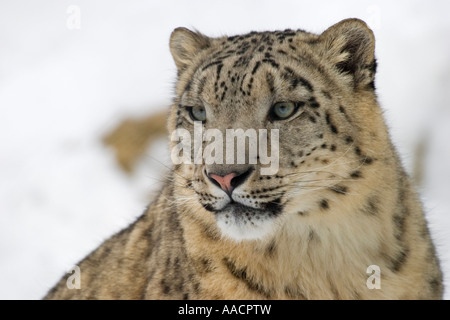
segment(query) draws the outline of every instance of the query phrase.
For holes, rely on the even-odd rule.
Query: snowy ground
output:
[[[426,142],[425,174],[422,195],[449,285],[450,273],[450,189],[447,184],[450,179],[450,40],[450,4],[445,1],[290,1],[284,0],[260,1],[145,1],[91,0],[29,1],[2,0],[0,4],[0,299],[40,299],[64,272],[108,236],[125,226],[142,212],[152,191],[158,187],[166,156],[165,145],[151,149],[134,176],[128,177],[118,169],[111,150],[104,149],[99,138],[126,116],[139,116],[164,107],[170,100],[175,73],[175,68],[168,51],[168,37],[174,28],[180,26],[195,28],[209,35],[233,34],[255,30],[298,28],[319,32],[343,18],[358,17],[367,21],[376,34],[379,69],[377,81],[378,92],[392,134],[407,167],[411,171],[415,147],[422,141]]]

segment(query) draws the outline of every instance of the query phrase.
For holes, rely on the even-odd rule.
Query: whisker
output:
[[[170,171],[168,172],[171,172],[187,180],[189,180],[189,179],[174,171],[172,167],[165,164],[159,160],[155,157],[149,154],[150,153],[145,153],[145,157],[150,159],[154,161],[158,164],[164,167]]]

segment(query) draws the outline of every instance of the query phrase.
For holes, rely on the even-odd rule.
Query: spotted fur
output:
[[[65,276],[47,295],[47,299],[167,299],[440,299],[443,291],[441,271],[420,202],[390,140],[375,93],[375,78],[374,36],[363,21],[351,19],[340,22],[319,35],[297,30],[252,33],[230,37],[210,38],[180,27],[171,34],[170,46],[178,71],[175,96],[168,123],[169,133],[178,127],[193,131],[188,109],[199,105],[206,108],[205,128],[280,129],[280,169],[275,175],[263,176],[258,169],[263,165],[180,164],[175,166],[160,194],[136,222],[110,239],[79,263],[82,274],[82,289],[68,290]],[[246,173],[230,196],[206,176],[209,172],[224,175],[230,172]],[[297,113],[285,121],[273,121],[268,115],[273,104],[282,101],[295,102]],[[369,265],[379,265],[381,272],[381,289],[369,289],[366,285]]]

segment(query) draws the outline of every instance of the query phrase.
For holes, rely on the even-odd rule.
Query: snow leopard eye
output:
[[[272,107],[270,113],[271,118],[274,120],[284,120],[288,118],[293,115],[298,108],[298,106],[293,102],[276,102]]]
[[[203,107],[197,106],[193,106],[195,107],[188,107],[189,109],[189,113],[192,120],[196,121],[200,121],[205,122],[206,120],[206,109]]]

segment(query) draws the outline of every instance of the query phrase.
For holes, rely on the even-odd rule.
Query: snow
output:
[[[376,34],[379,69],[377,80],[378,94],[394,140],[400,151],[407,169],[411,172],[415,149],[422,140],[426,143],[425,174],[421,192],[433,236],[437,244],[445,274],[450,273],[450,202],[448,182],[450,178],[450,150],[448,140],[450,133],[450,45],[448,35],[450,31],[450,3],[445,1],[350,1],[253,1],[231,0],[225,2],[211,1],[157,1],[80,0],[62,1],[3,0],[0,4],[0,291],[0,299],[40,299],[62,274],[114,232],[119,230],[139,216],[158,187],[168,161],[166,146],[162,143],[152,148],[141,162],[136,173],[130,177],[120,171],[113,158],[113,152],[101,145],[101,137],[125,117],[138,117],[163,108],[170,102],[176,70],[168,49],[168,38],[174,27],[183,26],[197,29],[210,36],[215,36],[259,30],[301,28],[314,32],[320,32],[343,18],[356,17],[366,20]]]

